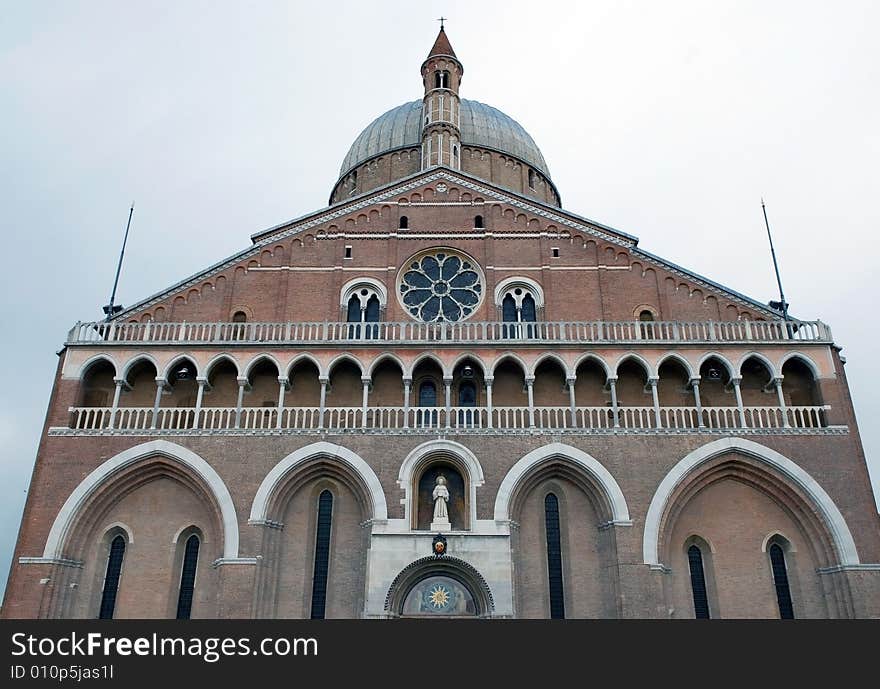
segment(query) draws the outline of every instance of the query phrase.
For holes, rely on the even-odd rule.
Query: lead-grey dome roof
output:
[[[511,155],[529,164],[549,178],[549,171],[542,154],[532,138],[520,124],[496,108],[473,100],[461,99],[460,124],[462,144],[479,146],[494,149]],[[365,128],[355,140],[343,162],[340,171],[340,178],[362,163],[385,152],[403,147],[420,146],[422,130],[422,100],[403,104],[384,113]]]

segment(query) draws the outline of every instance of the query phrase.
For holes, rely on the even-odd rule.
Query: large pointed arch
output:
[[[677,463],[662,480],[651,501],[645,521],[643,548],[644,564],[660,568],[660,533],[661,521],[668,508],[670,499],[676,489],[688,477],[696,474],[702,465],[728,452],[735,452],[760,461],[780,473],[808,496],[821,517],[834,545],[839,562],[841,566],[858,565],[860,561],[852,535],[840,511],[829,495],[805,470],[783,455],[756,442],[736,437],[728,437],[708,443],[690,453]]]
[[[497,521],[506,521],[510,519],[511,500],[516,491],[528,476],[541,466],[558,459],[567,460],[583,470],[598,486],[604,494],[613,524],[630,525],[631,521],[625,498],[619,485],[609,471],[597,460],[585,452],[574,447],[561,443],[551,443],[527,453],[506,474],[497,493],[493,517]]]
[[[211,465],[191,450],[165,440],[156,440],[132,447],[107,460],[84,478],[67,499],[55,518],[49,533],[43,555],[44,559],[62,559],[67,536],[82,509],[100,486],[136,463],[158,456],[171,460],[197,475],[204,483],[210,492],[220,513],[223,527],[224,559],[238,559],[239,541],[238,521],[231,496],[225,484]]]
[[[250,513],[249,523],[261,524],[268,520],[273,498],[288,476],[298,468],[311,461],[321,459],[338,461],[347,468],[360,480],[371,503],[372,520],[387,520],[387,505],[383,489],[377,475],[365,460],[352,451],[340,445],[336,445],[325,441],[321,441],[301,448],[288,455],[275,465],[266,476],[260,485],[255,496]]]

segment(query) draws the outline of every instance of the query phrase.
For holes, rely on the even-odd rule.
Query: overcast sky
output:
[[[6,365],[0,407],[0,586],[5,583],[60,347],[74,321],[96,319],[108,298],[130,201],[137,203],[117,301],[129,305],[249,245],[250,234],[325,206],[347,148],[363,127],[390,107],[422,97],[419,68],[434,40],[441,13],[449,18],[447,33],[465,69],[461,95],[496,106],[525,126],[542,150],[566,208],[639,237],[641,247],[762,301],[778,299],[759,201],[765,197],[788,299],[795,316],[829,322],[843,354],[875,489],[880,494],[880,425],[869,422],[880,410],[874,351],[880,332],[874,267],[880,216],[877,163],[880,158],[880,2],[836,2],[442,2],[23,2],[0,2],[0,211],[5,251],[0,352]]]

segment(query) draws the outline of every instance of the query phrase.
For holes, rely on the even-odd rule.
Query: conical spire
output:
[[[429,59],[434,56],[441,55],[448,55],[456,58],[456,56],[442,25],[440,30],[433,46],[427,58]]]

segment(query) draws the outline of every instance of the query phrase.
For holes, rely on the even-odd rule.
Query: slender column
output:
[[[109,428],[114,430],[122,388],[126,385],[125,378],[114,378],[115,386],[114,395],[109,423]]]
[[[362,421],[361,425],[363,429],[367,427],[367,412],[368,406],[369,390],[371,383],[371,379],[368,377],[362,377],[362,383],[363,387],[362,394]]]
[[[648,382],[649,382],[651,389],[654,410],[655,418],[655,427],[658,429],[662,427],[661,422],[659,397],[658,388],[658,378],[650,378]]]
[[[702,414],[702,407],[699,387],[700,381],[699,377],[695,377],[690,381],[693,388],[698,417],[698,428],[704,428],[705,425]]]
[[[577,428],[576,415],[576,398],[575,389],[576,377],[568,377],[567,382],[569,395],[569,399],[571,422],[571,428]]]
[[[282,429],[282,422],[285,400],[285,393],[290,387],[289,379],[283,376],[278,376],[279,388],[279,395],[278,395],[276,427],[278,429]]]
[[[445,397],[446,423],[446,428],[450,428],[451,424],[451,390],[452,378],[444,377]]]
[[[787,414],[787,408],[785,403],[782,385],[783,376],[774,378],[774,383],[783,420],[783,428],[789,428],[790,426]]]
[[[619,417],[619,410],[616,387],[617,377],[614,378],[608,378],[608,383],[610,387],[612,402],[613,426],[615,428],[620,428]]]
[[[157,387],[153,409],[152,419],[150,429],[157,429],[158,415],[162,393],[166,384],[166,379],[157,376],[155,379]]]
[[[203,396],[208,383],[207,378],[201,377],[197,377],[196,380],[198,385],[196,403],[194,423],[194,428],[197,429],[201,428],[201,412],[203,404]]]
[[[746,421],[743,404],[740,383],[741,385],[741,378],[732,378],[731,383],[733,384],[737,405],[738,415],[741,429],[746,427]]]
[[[240,428],[240,423],[243,404],[243,396],[249,380],[245,377],[238,377],[238,392],[235,416],[235,423],[234,427],[237,429]]]
[[[525,381],[527,388],[529,416],[529,428],[535,428],[535,418],[534,397],[533,393],[534,377],[526,378]]]
[[[404,419],[403,428],[409,428],[409,423],[410,401],[412,382],[412,378],[403,378],[404,390]]]
[[[486,387],[487,413],[487,428],[493,428],[493,401],[492,394],[494,377],[488,377],[484,380]]]
[[[320,377],[319,381],[321,385],[319,409],[319,422],[318,429],[324,429],[324,422],[326,402],[326,396],[329,378],[324,377]]]

